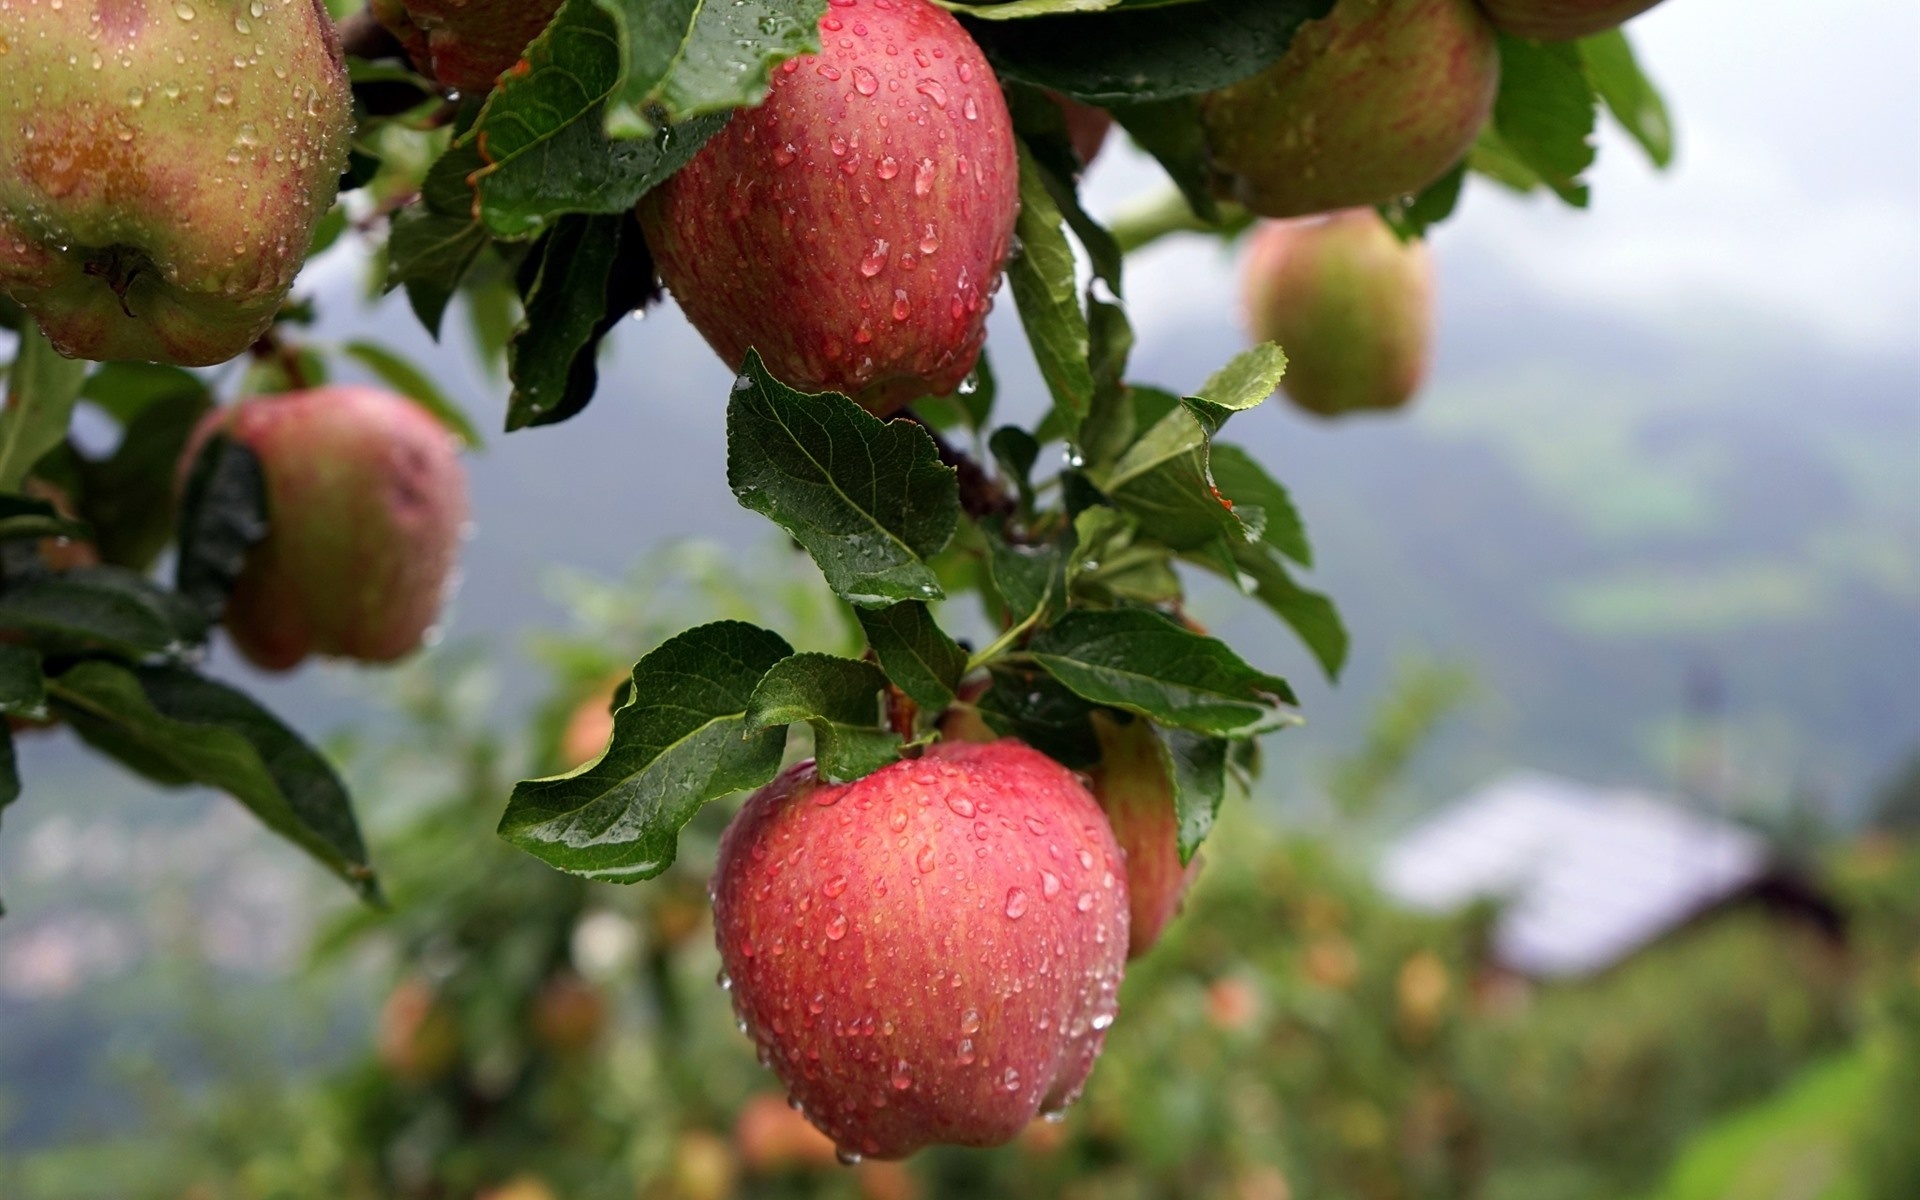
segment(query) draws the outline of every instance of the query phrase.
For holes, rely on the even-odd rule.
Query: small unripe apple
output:
[[[498,76],[516,64],[529,44],[543,32],[559,8],[559,0],[372,0],[369,6],[374,16],[402,43],[415,65],[446,87],[482,96],[491,89]]]
[[[1070,771],[1021,743],[1005,740],[985,745],[944,742],[851,784],[825,784],[808,763],[790,770],[749,799],[723,838],[713,884],[717,940],[738,1015],[770,1065],[809,1117],[849,1157],[899,1158],[935,1142],[988,1147],[1010,1141],[1038,1112],[1062,1110],[1079,1094],[1113,1019],[1127,945],[1127,886],[1120,851],[1096,802]]]
[[[744,1166],[754,1173],[775,1173],[796,1168],[829,1167],[836,1163],[836,1150],[832,1141],[777,1093],[762,1093],[749,1099],[737,1117],[734,1130],[734,1147]]]
[[[660,274],[687,316],[731,368],[755,347],[777,379],[800,390],[842,392],[883,414],[924,395],[953,392],[973,367],[985,336],[985,319],[1007,255],[1018,204],[1017,164],[1011,120],[994,75],[974,41],[951,15],[925,0],[836,0],[821,19],[822,52],[783,62],[763,105],[742,111],[681,170],[642,201],[639,212]]]
[[[306,256],[315,225],[331,204],[347,155],[351,118],[348,84],[333,25],[319,0],[16,0],[0,9],[0,97],[8,115],[0,124],[0,287],[30,313],[59,352],[70,357],[211,365],[239,354],[266,330]]]
[[[1494,27],[1515,36],[1545,40],[1570,40],[1613,29],[1657,4],[1660,0],[1479,0]]]
[[[1340,0],[1326,17],[1303,25],[1280,60],[1259,75],[1202,98],[1202,118],[1217,191],[1262,216],[1286,217],[1383,202],[1417,192],[1443,175],[1465,155],[1488,118],[1498,86],[1499,60],[1494,32],[1471,0]]]
[[[1091,719],[1101,748],[1101,762],[1090,772],[1092,793],[1105,812],[1126,861],[1130,900],[1129,957],[1139,957],[1154,945],[1181,904],[1201,862],[1197,856],[1188,864],[1180,863],[1177,818],[1171,781],[1162,761],[1155,733],[1147,722],[1136,718],[1124,723],[1104,712],[1096,712]]]
[[[339,385],[256,398],[207,414],[189,444],[182,474],[211,434],[222,431],[257,454],[266,483],[269,535],[249,551],[223,617],[233,642],[249,660],[266,670],[285,670],[312,654],[388,663],[416,650],[440,614],[469,512],[465,474],[451,435],[429,412],[402,396],[371,387]]]
[[[569,768],[593,760],[608,746],[613,730],[613,698],[617,691],[629,678],[628,672],[621,672],[594,686],[591,692],[580,700],[570,714],[562,730],[558,752],[563,763]]]
[[[1432,336],[1432,266],[1424,242],[1403,242],[1375,211],[1360,208],[1325,218],[1267,224],[1256,230],[1244,258],[1244,290],[1247,321],[1254,338],[1279,343],[1289,359],[1282,385],[1288,396],[1304,409],[1325,416],[1370,409],[1393,409],[1404,405],[1420,387],[1429,366]]]
[[[1063,112],[1069,139],[1083,167],[1090,166],[1101,150],[1115,121],[1108,110],[1080,102],[1064,96],[1054,96]]]
[[[606,998],[600,990],[570,971],[560,971],[548,978],[535,999],[532,1021],[533,1029],[541,1044],[553,1053],[564,1056],[576,1055],[591,1049],[599,1040],[607,1025],[608,1007]]]
[[[414,975],[397,984],[381,1008],[377,1027],[376,1054],[382,1065],[397,1078],[417,1084],[431,1083],[445,1076],[458,1062],[461,1038],[458,1021],[452,1010],[440,999],[432,982]]]

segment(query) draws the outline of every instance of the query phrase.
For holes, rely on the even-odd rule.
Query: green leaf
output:
[[[325,759],[253,700],[223,684],[178,667],[128,667],[101,661],[82,662],[47,682],[55,708],[87,742],[142,773],[170,783],[195,782],[224,791],[255,813],[270,829],[298,845],[370,899],[379,892],[345,788]]]
[[[1594,96],[1577,44],[1539,42],[1500,35],[1501,84],[1494,108],[1494,124],[1502,141],[1515,157],[1567,202],[1583,208],[1589,199],[1588,187],[1579,177],[1594,161],[1593,135],[1595,126]]]
[[[104,649],[134,657],[181,654],[204,640],[208,623],[199,609],[184,597],[162,589],[136,573],[112,566],[82,569],[19,581],[0,594],[0,630],[30,634],[39,644],[67,649]]]
[[[1455,210],[1462,192],[1468,164],[1464,159],[1445,174],[1424,189],[1410,202],[1395,201],[1379,206],[1379,211],[1404,242],[1424,237],[1429,229],[1450,217]]]
[[[18,799],[22,789],[18,773],[16,756],[12,731],[4,722],[0,722],[0,809],[3,809]],[[0,915],[4,915],[4,907],[0,905]]]
[[[1126,710],[1173,728],[1224,737],[1250,737],[1295,721],[1278,706],[1295,702],[1286,681],[1249,666],[1222,642],[1194,632],[1157,613],[1144,610],[1081,610],[1072,611],[1034,637],[1027,652],[1057,679],[1085,700]]]
[[[730,118],[724,111],[659,129],[651,138],[613,140],[605,132],[605,103],[621,82],[620,37],[612,17],[594,0],[567,0],[553,22],[526,50],[527,73],[509,73],[492,93],[463,143],[477,151],[484,163],[472,176],[481,224],[496,237],[514,241],[535,236],[557,218],[568,213],[615,214],[628,213],[642,196],[677,170]]]
[[[1075,518],[1076,545],[1067,565],[1068,585],[1073,596],[1104,606],[1131,603],[1159,604],[1175,601],[1181,596],[1180,580],[1172,568],[1170,549],[1154,540],[1136,543],[1137,522],[1109,506],[1097,505],[1081,511]]]
[[[608,747],[598,759],[562,776],[517,783],[498,829],[501,837],[557,868],[592,878],[630,882],[660,874],[675,858],[678,832],[706,802],[767,783],[778,769],[784,738],[780,730],[749,734],[745,718],[753,692],[768,670],[791,654],[791,647],[776,634],[739,621],[722,621],[694,628],[671,639],[642,658],[633,670],[631,698],[614,713],[614,732]]]
[[[991,687],[976,701],[981,718],[999,736],[1016,738],[1070,768],[1085,769],[1100,761],[1100,746],[1090,718],[1094,708],[1046,672],[997,662],[990,667]]]
[[[1100,105],[1165,99],[1211,92],[1259,72],[1283,54],[1300,24],[1329,12],[1334,0],[1212,0],[1208,3],[1120,6],[1104,12],[1009,21],[985,21],[977,13],[963,19],[1001,76],[1042,87]]]
[[[1104,281],[1116,297],[1122,294],[1122,253],[1112,234],[1090,216],[1081,204],[1076,182],[1081,167],[1069,134],[1064,109],[1054,97],[1032,87],[1011,83],[1004,88],[1015,128],[1033,159],[1039,177],[1069,227],[1086,250],[1095,277]]]
[[[1034,503],[1034,494],[1031,475],[1040,451],[1040,443],[1022,428],[1009,425],[995,430],[988,440],[989,449],[1004,476],[1013,483],[1019,495],[1022,511],[1031,513]]]
[[[95,544],[104,562],[145,572],[175,534],[178,465],[194,428],[213,405],[205,384],[197,377],[176,367],[129,363],[101,364],[89,377],[81,395],[111,413],[122,423],[123,433],[115,452],[102,462],[75,458],[78,513],[95,528]]]
[[[1313,566],[1312,553],[1303,521],[1284,486],[1277,481],[1245,450],[1235,445],[1213,442],[1209,449],[1208,465],[1215,485],[1237,504],[1255,507],[1263,514],[1262,538],[1273,548],[1304,567]]]
[[[1008,20],[1069,13],[1101,11],[1122,5],[1127,0],[1006,0],[999,2],[988,0],[984,3],[958,3],[953,0],[933,0],[941,6],[953,12],[983,20]]]
[[[1262,342],[1238,355],[1205,382],[1194,397],[1226,412],[1239,412],[1258,406],[1273,394],[1285,373],[1287,360],[1281,348],[1272,342]]]
[[[669,122],[755,105],[766,95],[772,69],[788,58],[819,50],[818,22],[827,8],[826,0],[734,0],[725,4],[693,0],[598,0],[617,30],[623,68],[606,102],[605,128],[610,137],[652,137],[656,131],[656,114]]]
[[[1188,864],[1211,831],[1224,796],[1226,759],[1230,744],[1227,740],[1182,730],[1156,727],[1155,732],[1162,764],[1172,782],[1177,824],[1177,840],[1181,864]]]
[[[1664,99],[1640,67],[1626,34],[1617,28],[1582,40],[1577,44],[1591,80],[1614,118],[1636,140],[1654,164],[1663,168],[1671,164],[1674,148],[1672,123]]]
[[[0,541],[35,539],[50,537],[89,540],[93,534],[85,523],[63,517],[49,501],[21,495],[0,494]]]
[[[647,303],[654,295],[653,266],[636,219],[629,212],[614,216],[570,216],[561,219],[535,250],[523,279],[524,318],[508,345],[508,370],[514,385],[505,426],[509,431],[564,421],[584,409],[597,387],[597,356],[601,341],[624,316]]]
[[[1079,303],[1073,252],[1064,232],[1062,215],[1049,192],[1037,163],[1023,143],[1019,148],[1021,210],[1016,223],[1016,235],[1023,249],[1008,265],[1007,278],[1040,371],[1070,437],[1074,435],[1092,403],[1093,381],[1089,367],[1089,330]]]
[[[0,411],[0,492],[18,492],[31,468],[43,455],[64,441],[89,363],[61,357],[34,323],[26,322],[19,331],[17,354],[7,377],[8,393],[4,411]]]
[[[15,715],[37,716],[45,712],[46,698],[40,652],[28,646],[0,643],[0,713]]]
[[[933,712],[952,704],[968,656],[937,624],[926,604],[915,601],[903,601],[883,609],[855,609],[855,613],[886,676],[922,708]]]
[[[404,285],[416,316],[436,339],[447,304],[489,239],[478,218],[478,202],[471,179],[487,165],[472,142],[455,141],[431,166],[422,185],[420,204],[404,207],[394,219],[387,245],[389,263],[386,288]]]
[[[1184,402],[1156,422],[1106,473],[1095,480],[1115,504],[1138,519],[1142,532],[1184,553],[1223,539],[1236,544],[1261,537],[1266,515],[1254,504],[1239,504],[1220,490],[1211,474],[1209,430],[1192,402]]]
[[[990,521],[981,526],[988,548],[989,581],[1006,606],[1008,623],[1015,626],[1041,618],[1065,604],[1065,556],[1060,545],[1050,542],[1036,545],[1017,543],[1008,536],[1004,522]]]
[[[1238,545],[1232,549],[1233,579],[1245,588],[1250,580],[1252,593],[1295,632],[1312,653],[1330,680],[1337,680],[1349,652],[1349,636],[1335,605],[1324,595],[1298,586],[1268,545]],[[1199,557],[1202,565],[1220,572],[1217,561]]]
[[[248,554],[269,532],[268,494],[264,472],[256,454],[244,444],[219,433],[202,445],[190,472],[181,503],[175,591],[199,608],[210,623],[219,619]]]
[[[1139,147],[1158,161],[1179,190],[1192,214],[1207,226],[1220,222],[1222,213],[1211,192],[1207,149],[1198,100],[1192,97],[1177,97],[1144,103],[1114,103],[1110,108],[1116,121]]]
[[[899,759],[900,735],[881,725],[880,697],[888,678],[871,663],[819,653],[800,653],[773,665],[754,690],[745,719],[748,732],[780,730],[795,722],[807,722],[813,730],[815,758],[820,776],[830,782],[847,782],[863,777]]]
[[[357,339],[342,346],[343,353],[365,365],[390,387],[418,403],[469,448],[480,449],[484,443],[478,430],[463,411],[438,387],[426,373],[398,354],[372,342]]]
[[[810,553],[835,592],[852,604],[878,608],[903,600],[932,600],[944,595],[926,559],[944,548],[954,533],[960,514],[956,473],[941,463],[936,446],[926,429],[906,420],[883,422],[844,396],[832,393],[808,395],[784,386],[768,373],[757,352],[749,351],[727,407],[728,482],[741,504],[774,520]]]

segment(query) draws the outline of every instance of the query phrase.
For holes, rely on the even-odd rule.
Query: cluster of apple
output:
[[[1100,716],[1101,766],[1085,778],[1016,740],[997,739],[960,704],[925,752],[848,783],[829,783],[803,763],[751,797],[726,833],[711,890],[725,976],[742,1023],[799,1105],[847,1156],[902,1157],[929,1143],[1000,1144],[1080,1093],[1114,1017],[1125,960],[1153,945],[1192,875],[1179,856],[1171,769],[1144,720]],[[208,365],[245,352],[272,324],[346,163],[352,103],[335,29],[316,0],[0,0],[12,117],[0,130],[0,283],[66,356]],[[756,350],[774,378],[804,391],[839,391],[883,417],[923,396],[953,393],[975,368],[1020,211],[1019,150],[1006,99],[986,56],[954,15],[929,0],[827,0],[816,52],[779,63],[764,103],[741,111],[637,209],[655,266],[688,318],[730,366]],[[1259,217],[1310,219],[1264,229],[1249,257],[1248,303],[1255,330],[1293,357],[1287,385],[1302,405],[1323,413],[1401,404],[1419,382],[1428,342],[1426,261],[1367,208],[1420,191],[1458,163],[1490,116],[1499,79],[1496,28],[1529,37],[1575,37],[1616,23],[1653,0],[1341,0],[1268,69],[1199,101],[1215,191]],[[449,435],[409,401],[369,389],[332,387],[249,401],[209,418],[201,440],[223,432],[258,456],[267,483],[272,532],[252,549],[225,613],[234,640],[259,664],[285,668],[311,652],[387,661],[414,648],[434,618],[466,515],[465,486]],[[418,67],[451,91],[482,91],[518,64],[558,5],[487,0],[380,0],[373,8]],[[1105,114],[1070,105],[1067,118],[1083,163],[1098,150]]]

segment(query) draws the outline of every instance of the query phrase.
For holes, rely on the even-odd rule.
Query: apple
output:
[[[1570,40],[1613,29],[1657,4],[1660,0],[1479,0],[1493,26],[1515,36],[1545,40]]]
[[[190,366],[214,365],[242,352],[266,331],[307,255],[315,225],[331,204],[346,160],[352,115],[348,83],[333,25],[318,0],[19,0],[0,8],[0,92],[10,116],[0,124],[0,288],[29,312],[61,355],[99,360],[148,360]]]
[[[1128,946],[1128,893],[1121,853],[1097,804],[1071,771],[1017,741],[982,744],[943,742],[850,784],[824,783],[810,762],[794,767],[750,798],[724,834],[712,886],[718,947],[737,1015],[795,1101],[846,1157],[899,1158],[935,1142],[988,1147],[1012,1140],[1037,1113],[1062,1111],[1081,1091],[1113,1019]]]
[[[562,762],[570,768],[593,760],[605,750],[613,733],[613,697],[631,676],[623,670],[600,683],[573,708],[561,732],[558,750]]]
[[[1244,298],[1248,324],[1254,338],[1277,342],[1289,358],[1282,388],[1301,408],[1326,417],[1367,409],[1395,409],[1405,404],[1419,388],[1428,370],[1432,338],[1432,266],[1424,242],[1403,242],[1374,210],[1356,209],[1323,218],[1265,224],[1254,232],[1244,260]]]
[[[1471,0],[1340,0],[1326,17],[1303,25],[1280,60],[1256,76],[1202,98],[1202,121],[1217,193],[1262,216],[1287,217],[1384,202],[1420,191],[1461,161],[1489,117],[1500,77],[1495,33]]]
[[[1090,166],[1104,145],[1114,123],[1111,113],[1104,109],[1065,97],[1056,95],[1054,99],[1062,109],[1070,141],[1083,167]]]
[[[951,393],[972,370],[985,337],[985,320],[1007,256],[1018,205],[1017,161],[1011,119],[994,75],[969,35],[950,14],[925,0],[836,0],[821,19],[822,52],[783,62],[763,105],[742,111],[682,169],[641,201],[639,212],[659,273],[688,318],[731,368],[755,347],[775,377],[798,390],[842,392],[882,415],[925,395]]]
[[[368,386],[337,385],[250,399],[207,415],[196,430],[181,466],[183,478],[205,440],[218,430],[250,448],[259,459],[267,491],[269,533],[249,551],[225,609],[224,624],[241,653],[264,670],[287,670],[313,653],[372,662],[393,662],[417,649],[438,617],[452,577],[469,510],[465,475],[452,436],[430,413],[406,397]]]
[[[416,66],[444,86],[480,96],[490,91],[499,75],[516,65],[527,46],[545,30],[560,6],[559,0],[533,0],[519,4],[511,0],[371,0],[370,11],[401,43]]]
[[[441,1000],[433,984],[421,976],[409,976],[396,985],[382,1006],[377,1023],[376,1052],[379,1061],[395,1077],[414,1084],[432,1083],[444,1077],[459,1061],[461,1036],[456,1014]]]
[[[1130,901],[1129,958],[1137,958],[1152,947],[1177,911],[1201,863],[1198,858],[1182,865],[1178,845],[1178,824],[1171,781],[1160,755],[1158,740],[1149,722],[1136,718],[1127,720],[1100,710],[1091,717],[1103,756],[1091,773],[1091,791],[1106,814],[1126,861]]]
[[[561,970],[549,977],[535,998],[532,1017],[533,1030],[540,1043],[550,1051],[560,1056],[574,1056],[585,1052],[598,1043],[608,1024],[608,1003],[602,992],[572,972]]]

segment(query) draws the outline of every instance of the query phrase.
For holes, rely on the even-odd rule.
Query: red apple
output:
[[[459,1062],[461,1035],[456,1014],[440,999],[433,984],[424,978],[412,975],[397,984],[380,1009],[376,1038],[376,1057],[396,1077],[415,1084],[432,1083],[442,1078]]]
[[[606,998],[600,990],[570,971],[561,970],[549,977],[535,999],[532,1017],[533,1030],[540,1043],[553,1053],[564,1056],[576,1055],[591,1049],[600,1039],[608,1024],[608,1006]]]
[[[1471,0],[1340,0],[1326,18],[1303,25],[1280,60],[1259,75],[1204,97],[1201,113],[1218,192],[1262,216],[1286,217],[1383,202],[1422,190],[1462,159],[1488,118],[1498,86],[1499,60],[1494,32]]]
[[[945,742],[851,784],[822,783],[809,763],[791,769],[748,801],[723,838],[713,885],[717,941],[738,1014],[762,1054],[813,1122],[849,1157],[900,1158],[934,1142],[986,1147],[1011,1141],[1038,1112],[1062,1110],[1079,1094],[1113,1019],[1127,944],[1127,886],[1120,852],[1098,805],[1070,771],[1017,741],[981,745]]]
[[[415,65],[445,86],[481,96],[491,90],[497,77],[515,65],[528,45],[544,31],[559,7],[559,0],[372,0],[369,6],[375,17],[403,44]]]
[[[1017,206],[1017,166],[1011,121],[995,77],[972,39],[951,15],[925,0],[836,0],[821,20],[822,53],[783,62],[765,104],[741,112],[678,173],[642,201],[639,212],[660,273],[690,321],[732,368],[754,347],[777,378],[802,391],[842,391],[882,414],[924,395],[952,392],[972,369],[985,336],[984,322],[1008,252]]]
[[[1111,113],[1104,109],[1083,103],[1064,96],[1053,97],[1063,111],[1069,138],[1082,166],[1090,166],[1101,150],[1114,122]]]
[[[1479,0],[1494,27],[1515,36],[1545,40],[1567,40],[1591,35],[1615,28],[1655,5],[1660,0]]]
[[[190,442],[182,473],[213,431],[225,432],[257,454],[265,477],[270,531],[248,554],[225,611],[225,624],[237,647],[255,664],[270,671],[290,668],[312,653],[375,662],[394,661],[417,649],[440,613],[469,511],[465,475],[452,436],[430,413],[404,397],[371,387],[340,385],[256,398],[208,414]]]
[[[1102,753],[1101,761],[1091,772],[1091,790],[1107,816],[1126,861],[1130,901],[1129,957],[1139,957],[1152,947],[1179,908],[1199,867],[1199,858],[1182,865],[1178,847],[1178,823],[1171,782],[1161,758],[1157,738],[1148,722],[1136,718],[1124,723],[1098,711],[1092,719]]]
[[[221,363],[244,350],[266,330],[306,257],[315,225],[332,202],[347,155],[352,111],[347,79],[332,23],[319,0],[277,0],[249,5],[226,0],[15,0],[0,9],[0,94],[8,115],[0,124],[0,287],[31,314],[59,353],[77,358],[151,360],[193,366]]]
[[[1244,279],[1247,320],[1254,338],[1278,342],[1289,358],[1282,385],[1289,397],[1306,410],[1328,417],[1356,410],[1399,408],[1418,390],[1428,369],[1432,336],[1432,267],[1423,242],[1403,242],[1373,210],[1357,209],[1320,219],[1267,224],[1255,231],[1245,256]]]

